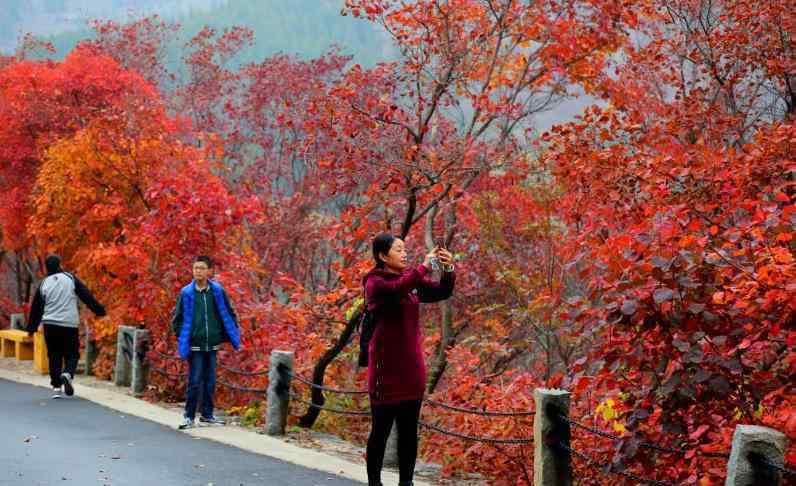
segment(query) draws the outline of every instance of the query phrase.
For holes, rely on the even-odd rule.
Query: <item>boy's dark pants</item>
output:
[[[187,397],[185,411],[185,417],[194,419],[198,405],[200,388],[202,393],[202,404],[201,413],[203,417],[208,418],[214,417],[214,404],[213,399],[216,380],[216,351],[207,352],[195,351],[191,351],[188,359],[189,363],[189,382],[187,390]]]
[[[49,370],[52,387],[57,388],[62,387],[62,381],[61,376],[62,372],[69,373],[72,378],[74,378],[80,355],[79,329],[75,328],[52,325],[45,324],[43,327],[49,362]]]

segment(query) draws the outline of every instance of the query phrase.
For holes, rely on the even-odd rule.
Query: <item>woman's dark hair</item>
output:
[[[57,255],[53,254],[46,257],[45,261],[45,265],[48,275],[53,275],[53,274],[61,272],[61,258]]]
[[[385,264],[379,257],[379,255],[387,255],[391,249],[396,238],[391,234],[387,233],[383,233],[376,236],[373,241],[372,248],[373,257],[377,268],[384,268]]]

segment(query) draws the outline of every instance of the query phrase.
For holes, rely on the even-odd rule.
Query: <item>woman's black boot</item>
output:
[[[397,486],[413,486],[413,481],[409,481],[405,482],[399,482],[399,485]]]

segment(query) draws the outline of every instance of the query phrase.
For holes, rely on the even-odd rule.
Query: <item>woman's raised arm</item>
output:
[[[394,295],[403,295],[420,286],[424,278],[428,271],[424,265],[419,265],[397,278],[389,280],[379,276],[373,276],[368,279],[365,286],[368,297],[372,299]]]
[[[420,302],[427,303],[433,303],[445,300],[451,297],[454,289],[456,277],[454,272],[443,272],[442,276],[439,283],[427,278],[423,278],[419,287],[418,285],[418,295]]]

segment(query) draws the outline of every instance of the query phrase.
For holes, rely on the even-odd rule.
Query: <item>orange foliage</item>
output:
[[[227,365],[250,371],[261,371],[272,348],[294,349],[299,372],[306,377],[358,309],[362,276],[369,268],[368,240],[381,229],[406,232],[410,249],[419,254],[427,243],[418,227],[450,237],[460,274],[448,336],[438,329],[446,314],[433,307],[426,315],[426,359],[448,358],[434,397],[469,408],[528,410],[535,385],[560,386],[573,390],[573,415],[623,437],[618,444],[575,433],[575,448],[635,473],[693,484],[720,484],[724,465],[697,452],[727,450],[734,425],[759,422],[796,437],[794,254],[794,114],[792,49],[780,32],[794,32],[794,12],[773,1],[756,6],[736,0],[523,2],[347,0],[344,12],[382,23],[392,34],[403,58],[366,70],[334,51],[308,62],[281,55],[234,72],[221,65],[252,41],[247,29],[203,30],[190,44],[184,60],[192,77],[167,102],[155,86],[173,83],[158,53],[173,27],[153,17],[126,26],[97,22],[98,40],[82,44],[61,62],[0,58],[0,212],[5,248],[59,252],[109,307],[109,317],[90,323],[102,350],[97,373],[110,375],[117,324],[143,325],[153,332],[155,351],[173,356],[176,347],[167,327],[178,289],[188,281],[190,257],[206,252],[218,262],[217,277],[229,291],[243,325],[243,350],[220,356]],[[442,462],[445,475],[473,468],[498,485],[529,485],[532,472],[529,448],[479,445],[432,433],[421,444],[424,456]],[[428,407],[424,419],[461,433],[499,437],[528,437],[528,420],[467,418]],[[534,140],[532,117],[564,98],[577,85],[602,102]],[[327,384],[349,389],[365,386],[350,346],[327,368]],[[321,425],[354,440],[364,440],[368,422],[324,415]],[[640,453],[640,439],[690,450],[684,457]],[[155,375],[153,397],[177,398],[183,391],[171,380]],[[574,461],[584,484],[611,484],[579,460]],[[219,404],[245,404],[252,396],[220,388]],[[221,370],[222,380],[252,387],[266,386],[265,377],[242,379]],[[340,399],[329,405],[362,409],[366,401]],[[151,354],[154,363],[175,372],[182,368]],[[166,105],[193,120],[171,116]]]

